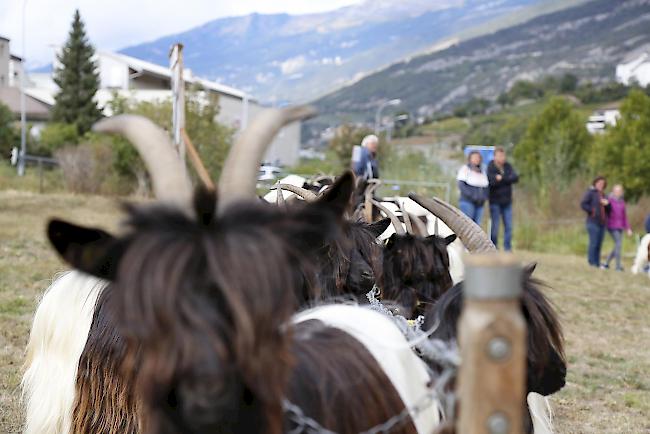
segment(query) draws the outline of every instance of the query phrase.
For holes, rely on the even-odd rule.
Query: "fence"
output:
[[[58,161],[54,158],[39,156],[25,154],[22,158],[25,163],[25,167],[29,163],[36,164],[38,169],[39,185],[39,193],[43,193],[44,189],[44,179],[43,166],[49,166],[51,167],[59,165]]]
[[[467,256],[465,263],[465,300],[459,324],[459,342],[462,362],[458,373],[459,417],[455,432],[478,434],[512,434],[521,432],[523,424],[522,402],[526,402],[526,325],[520,307],[522,288],[522,267],[513,255],[500,253]]]

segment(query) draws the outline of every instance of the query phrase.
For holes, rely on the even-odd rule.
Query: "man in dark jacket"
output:
[[[581,207],[586,213],[586,228],[589,236],[588,255],[588,264],[595,267],[601,267],[600,261],[601,249],[604,236],[608,213],[611,208],[609,201],[605,198],[604,193],[607,184],[606,178],[602,176],[598,176],[593,180],[592,185],[583,196],[581,203]]]
[[[510,164],[506,160],[506,154],[504,149],[499,147],[495,151],[494,158],[489,164],[487,170],[487,175],[489,183],[489,204],[491,219],[491,240],[497,247],[500,222],[502,218],[504,227],[504,241],[503,246],[505,251],[511,251],[512,248],[511,243],[513,226],[512,211],[512,184],[518,183],[518,175]]]

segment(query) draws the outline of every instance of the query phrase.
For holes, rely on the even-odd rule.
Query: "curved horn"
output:
[[[284,208],[286,205],[282,191],[279,181],[276,185],[276,190],[277,188],[276,195],[276,205],[279,207]]]
[[[154,193],[157,198],[166,201],[174,202],[186,206],[191,201],[192,193],[192,186],[185,166],[176,152],[167,133],[149,119],[142,116],[125,114],[99,120],[91,129],[96,132],[120,134],[129,140],[135,147],[145,163],[152,180]]]
[[[398,201],[397,200],[400,211],[401,211],[405,226],[406,226],[406,230],[408,234],[415,235],[413,230],[413,226],[412,226],[410,217],[406,211],[404,205],[402,201]]]
[[[379,181],[370,183],[370,180],[368,180],[366,189],[364,193],[364,213],[365,219],[368,223],[372,223],[373,215],[372,209],[374,193],[376,189],[380,186],[381,182]]]
[[[435,198],[431,199],[422,197],[414,193],[410,193],[409,197],[421,206],[429,211],[435,216],[440,218],[460,239],[469,251],[473,253],[492,252],[497,250],[495,246],[479,226],[459,210],[453,206],[439,199]]]
[[[296,106],[279,109],[267,109],[260,113],[240,135],[231,149],[225,162],[218,185],[218,210],[221,211],[234,201],[253,197],[255,192],[256,176],[260,162],[268,146],[281,128],[292,122],[314,116],[317,111],[311,106]]]
[[[317,195],[313,193],[313,192],[303,188],[289,184],[280,184],[278,183],[270,188],[271,190],[275,189],[279,189],[289,191],[293,193],[307,201],[313,201],[317,199]],[[280,190],[278,193],[281,194]]]
[[[405,235],[405,230],[401,223],[394,213],[389,210],[389,209],[379,202],[372,200],[372,204],[385,214],[391,221],[394,227],[397,234],[400,235]]]

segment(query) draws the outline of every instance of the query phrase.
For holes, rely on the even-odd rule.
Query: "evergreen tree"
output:
[[[96,65],[93,59],[95,52],[86,35],[85,29],[78,10],[76,9],[70,33],[62,52],[57,56],[60,66],[54,73],[54,80],[61,90],[56,94],[52,120],[65,123],[76,124],[79,134],[83,134],[89,130],[93,123],[101,117],[101,112],[94,101],[94,97],[99,85],[99,76]]]

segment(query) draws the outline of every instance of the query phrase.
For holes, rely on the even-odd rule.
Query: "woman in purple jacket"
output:
[[[613,187],[612,192],[608,199],[611,206],[607,223],[607,228],[615,243],[615,245],[604,264],[605,268],[609,268],[609,265],[612,259],[616,258],[616,271],[623,271],[621,264],[621,255],[623,231],[626,231],[628,235],[633,235],[627,219],[625,204],[623,197],[624,191],[622,186],[618,184]]]

